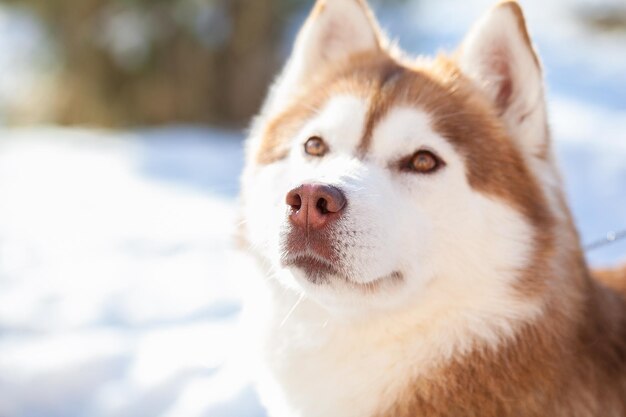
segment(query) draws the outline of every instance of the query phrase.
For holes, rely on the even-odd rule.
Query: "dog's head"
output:
[[[243,178],[244,236],[254,252],[270,267],[272,278],[334,310],[353,311],[388,309],[443,299],[448,303],[462,303],[482,297],[496,303],[516,291],[524,292],[537,283],[524,273],[536,259],[538,250],[545,251],[559,196],[551,193],[558,179],[553,166],[546,121],[540,65],[529,38],[519,6],[514,1],[498,4],[473,28],[454,55],[434,58],[406,59],[386,41],[363,0],[319,0],[298,36],[293,53],[254,125],[248,142],[247,165]]]

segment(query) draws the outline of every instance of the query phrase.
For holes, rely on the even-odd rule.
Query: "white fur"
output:
[[[479,342],[493,347],[514,332],[516,322],[532,319],[540,310],[540,306],[520,302],[509,287],[526,264],[533,239],[530,226],[514,208],[474,191],[466,181],[464,160],[452,146],[432,129],[428,114],[412,108],[394,108],[375,130],[370,157],[365,162],[354,157],[363,126],[366,103],[355,97],[340,96],[330,101],[295,137],[289,158],[256,171],[245,188],[253,192],[246,195],[248,227],[274,271],[268,285],[267,317],[255,316],[263,324],[261,356],[266,367],[261,374],[259,388],[272,416],[369,416],[399,395],[409,376],[425,371],[456,354],[462,354]],[[286,221],[284,195],[301,181],[323,181],[344,189],[351,208],[339,228],[357,231],[357,235],[338,235],[337,240],[350,248],[347,269],[359,272],[352,277],[356,282],[368,282],[398,269],[405,275],[405,282],[366,293],[341,285],[319,287],[308,283],[296,269],[281,269],[279,236]],[[420,148],[429,148],[446,160],[446,168],[427,177],[397,172],[388,168],[395,160]],[[332,150],[322,159],[306,158],[301,148],[308,135],[323,135]]]
[[[376,127],[367,158],[358,158],[357,148],[363,134],[366,113],[370,103],[361,98],[343,95],[331,98],[292,139],[289,157],[265,166],[256,166],[252,158],[260,139],[264,117],[283,108],[302,77],[306,77],[307,60],[326,54],[334,57],[373,47],[371,22],[355,0],[331,0],[319,21],[307,21],[284,75],[275,88],[248,144],[249,160],[243,179],[243,198],[246,235],[268,274],[264,290],[255,298],[264,307],[254,310],[254,324],[260,345],[259,391],[272,417],[369,417],[393,403],[413,376],[426,374],[440,363],[466,353],[476,345],[494,348],[513,334],[520,323],[536,318],[542,305],[520,300],[511,290],[520,270],[527,266],[534,242],[533,229],[519,212],[506,203],[473,190],[468,183],[464,158],[450,143],[433,129],[429,113],[410,107],[394,107]],[[517,28],[510,11],[495,11],[471,33],[463,48],[462,65],[488,95],[497,81],[483,59],[494,41],[507,43],[518,66],[513,74],[516,80],[513,103],[504,117],[537,172],[549,172],[543,190],[555,190],[559,179],[550,163],[534,156],[548,136],[534,134],[546,126],[541,81],[528,66],[532,56],[512,31]],[[331,279],[331,284],[319,285],[310,284],[298,269],[281,267],[281,240],[288,224],[285,194],[296,185],[316,180],[341,188],[348,199],[347,209],[335,228],[334,240],[342,249],[341,279]],[[438,154],[447,165],[432,175],[409,174],[393,168],[398,160],[424,148]],[[322,158],[312,158],[303,153],[304,142],[312,135],[323,137],[331,150]],[[344,23],[352,37],[339,36],[327,52],[319,50],[325,28],[341,29]],[[539,110],[517,125],[514,118],[529,106]],[[379,279],[398,270],[405,277],[400,283]],[[548,196],[556,199],[556,190]]]

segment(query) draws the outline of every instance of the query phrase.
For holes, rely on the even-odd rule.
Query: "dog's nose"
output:
[[[342,211],[346,205],[347,200],[341,190],[335,187],[325,184],[313,183],[300,185],[289,192],[286,197],[286,202],[291,208],[289,216],[291,222],[295,225],[301,228],[312,229],[321,229],[330,221],[340,216]]]

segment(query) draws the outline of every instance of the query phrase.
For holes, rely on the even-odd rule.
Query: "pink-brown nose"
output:
[[[347,202],[345,196],[338,188],[328,185],[316,183],[304,184],[291,190],[286,197],[286,202],[291,208],[289,216],[291,222],[296,226],[300,228],[317,230],[322,228],[331,221],[339,217]]]

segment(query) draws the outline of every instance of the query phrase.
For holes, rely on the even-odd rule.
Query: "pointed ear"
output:
[[[316,67],[345,58],[353,54],[379,48],[378,26],[370,10],[364,0],[318,0],[315,6],[300,32],[297,38],[292,57],[301,59],[305,65],[301,66],[302,75],[306,76],[308,71],[316,71]]]
[[[380,31],[373,15],[364,0],[318,0],[298,35],[291,55],[283,72],[272,92],[272,96],[281,96],[292,95],[303,82],[320,72],[326,65],[345,59],[351,55],[362,52],[373,51],[381,49]],[[276,97],[270,97],[270,101],[275,101]]]
[[[546,116],[541,65],[528,34],[522,10],[516,1],[505,1],[492,8],[470,31],[463,42],[457,55],[460,67],[466,75],[470,77],[487,96],[506,125],[510,133],[522,149],[541,157],[545,156],[549,143]]]

